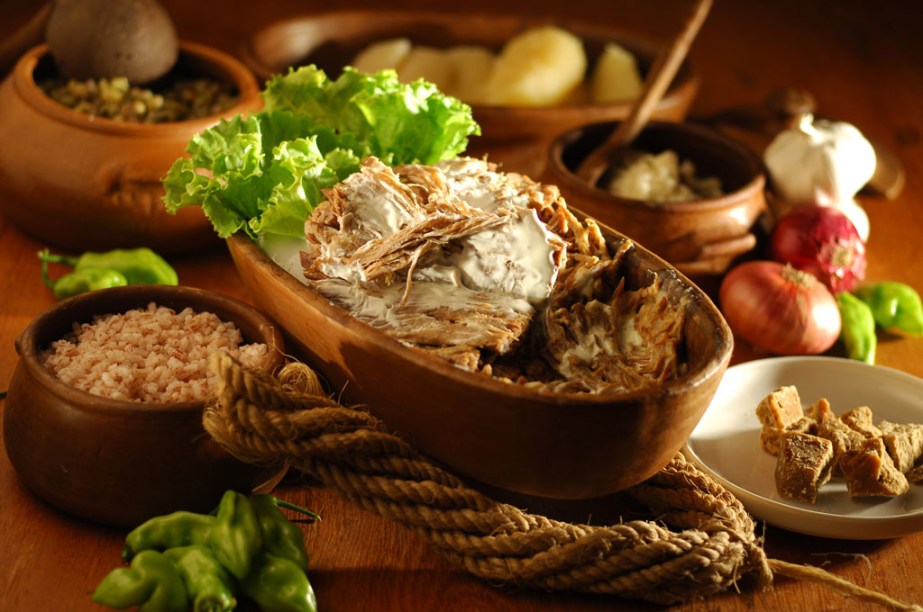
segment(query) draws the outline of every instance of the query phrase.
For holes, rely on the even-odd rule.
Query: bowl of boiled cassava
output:
[[[315,64],[334,76],[347,64],[368,72],[393,68],[406,83],[421,77],[436,84],[441,90],[470,104],[483,133],[477,145],[545,137],[586,122],[625,119],[657,52],[659,44],[641,35],[596,23],[551,21],[546,18],[518,15],[455,14],[379,10],[373,11],[339,11],[284,19],[257,30],[248,38],[241,52],[242,60],[263,80],[299,65]],[[699,88],[699,78],[687,60],[653,113],[655,118],[680,121],[686,114]]]

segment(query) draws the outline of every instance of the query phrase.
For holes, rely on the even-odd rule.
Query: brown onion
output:
[[[798,207],[781,218],[774,228],[770,246],[773,259],[785,263],[789,263],[798,269],[812,273],[834,293],[852,290],[865,276],[867,264],[865,246],[853,222],[842,212],[834,207],[811,204]]]
[[[719,292],[721,309],[729,325],[736,335],[758,348],[773,354],[788,355],[819,354],[831,348],[839,336],[841,328],[841,318],[834,295],[814,276],[789,265],[770,261],[753,261],[741,264],[731,269],[722,281]]]

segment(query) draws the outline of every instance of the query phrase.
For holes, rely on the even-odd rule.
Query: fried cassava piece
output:
[[[923,481],[923,424],[898,424],[883,420],[876,423],[872,409],[867,406],[858,406],[838,416],[834,412],[825,398],[820,398],[805,409],[795,386],[782,386],[769,394],[757,405],[756,414],[761,423],[760,444],[765,451],[778,457],[775,475],[777,490],[783,498],[815,504],[819,489],[830,480],[832,474],[843,476],[850,497],[895,497],[908,492],[910,484]]]

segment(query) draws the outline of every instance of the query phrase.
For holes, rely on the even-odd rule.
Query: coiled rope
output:
[[[418,454],[408,443],[389,433],[383,423],[360,407],[346,407],[325,395],[315,373],[302,363],[289,364],[278,379],[248,371],[224,352],[212,355],[209,368],[217,375],[217,390],[203,416],[204,429],[221,445],[244,462],[263,465],[287,463],[361,508],[402,524],[420,534],[455,564],[492,584],[604,594],[662,604],[675,604],[700,599],[733,587],[744,577],[754,578],[757,588],[770,588],[774,574],[821,582],[845,595],[898,610],[922,610],[844,580],[821,569],[768,559],[756,534],[756,525],[738,499],[678,454],[660,473],[625,492],[646,507],[659,521],[633,521],[601,526],[569,523],[526,512],[482,494]]]

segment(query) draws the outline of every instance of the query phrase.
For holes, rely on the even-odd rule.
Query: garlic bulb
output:
[[[871,178],[876,168],[876,154],[871,144],[856,127],[846,122],[817,120],[810,114],[804,114],[796,127],[780,132],[764,151],[764,160],[772,181],[775,194],[782,200],[794,205],[812,203],[839,207],[852,219],[864,242],[868,239],[868,217],[853,197]]]

